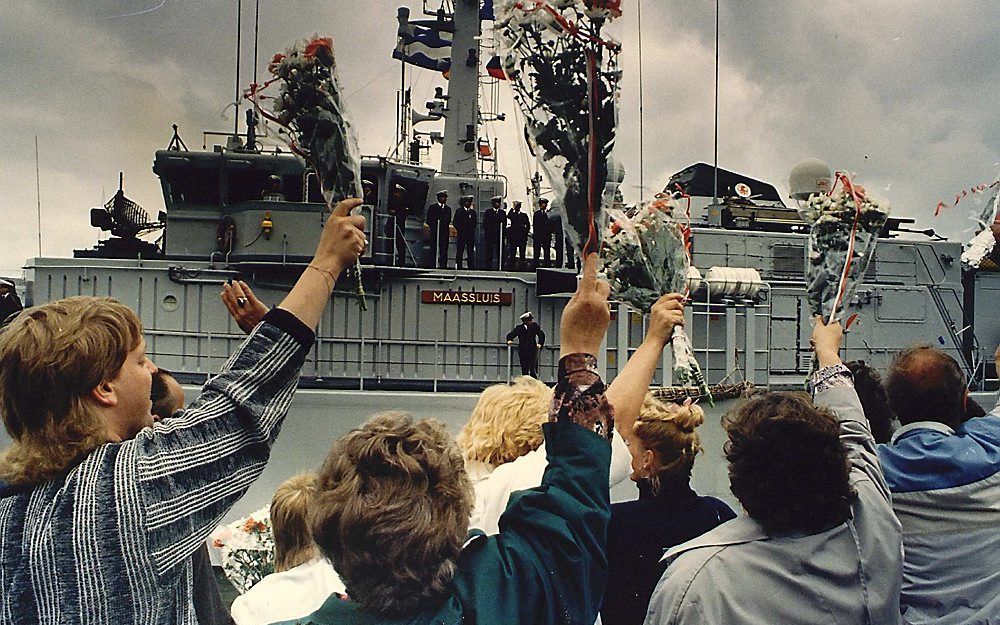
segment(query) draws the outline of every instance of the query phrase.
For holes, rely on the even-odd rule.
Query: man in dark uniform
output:
[[[0,279],[0,327],[4,326],[23,309],[22,303],[16,293],[14,283],[5,279]]]
[[[532,222],[533,250],[533,261],[535,269],[540,266],[549,267],[551,264],[551,254],[550,250],[552,239],[552,233],[547,210],[549,201],[545,198],[541,198],[538,203],[538,208],[534,213]],[[541,257],[544,252],[544,264]]]
[[[518,352],[522,375],[528,375],[538,379],[538,351],[544,346],[545,336],[539,325],[533,321],[532,312],[526,312],[520,316],[522,322],[506,335],[507,345],[512,345],[514,337],[518,339]]]
[[[483,251],[484,269],[495,270],[499,268],[502,226],[506,220],[506,216],[501,204],[503,199],[499,196],[491,198],[491,206],[486,209],[483,214]]]
[[[521,201],[514,201],[507,217],[509,224],[507,228],[507,263],[504,269],[511,270],[519,270],[518,263],[518,252],[521,263],[525,260],[526,246],[530,223],[527,215],[520,210]]]
[[[457,233],[456,268],[462,269],[463,253],[466,259],[466,269],[474,269],[474,245],[477,223],[477,214],[473,204],[474,199],[472,195],[466,195],[461,198],[460,206],[454,217],[454,225]]]
[[[389,215],[385,225],[385,235],[387,239],[386,252],[392,254],[393,239],[395,243],[395,266],[404,266],[406,258],[405,225],[409,210],[407,204],[406,189],[401,185],[395,184],[389,199],[388,210]]]
[[[560,269],[563,268],[564,250],[564,233],[562,216],[560,211],[553,210],[548,213],[549,225],[549,230],[554,241],[555,251],[555,267]],[[571,261],[573,256],[570,256]]]
[[[437,202],[428,206],[426,213],[426,225],[428,226],[431,245],[429,254],[430,258],[428,265],[433,267],[435,250],[437,251],[437,268],[447,268],[447,255],[452,211],[451,207],[447,204],[448,192],[443,190],[437,193]]]

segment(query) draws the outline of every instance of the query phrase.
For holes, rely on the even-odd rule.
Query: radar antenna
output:
[[[119,174],[119,188],[116,194],[102,207],[91,209],[91,225],[105,231],[110,231],[113,236],[125,239],[135,239],[140,235],[160,229],[164,227],[163,219],[151,222],[148,212],[139,205],[126,197],[123,192],[123,173]]]

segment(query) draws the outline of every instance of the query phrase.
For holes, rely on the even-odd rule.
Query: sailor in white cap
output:
[[[520,316],[521,323],[506,335],[507,344],[511,346],[516,337],[518,341],[518,351],[522,375],[527,375],[538,379],[538,351],[544,347],[545,336],[539,325],[533,321],[533,315],[529,310]]]
[[[24,308],[16,293],[14,283],[9,280],[0,278],[0,327],[5,325]]]

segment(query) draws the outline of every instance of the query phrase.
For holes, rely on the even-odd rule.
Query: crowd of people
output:
[[[610,386],[601,379],[596,358],[609,324],[608,285],[596,276],[596,254],[586,258],[577,290],[561,312],[558,379],[552,388],[528,376],[486,389],[456,440],[441,422],[396,411],[379,414],[335,441],[316,472],[293,477],[276,492],[271,506],[277,568],[225,610],[214,587],[203,547],[210,533],[266,466],[336,279],[365,249],[364,218],[348,216],[359,200],[340,203],[323,230],[315,257],[280,305],[268,311],[239,281],[224,285],[223,302],[249,338],[189,404],[178,382],[147,359],[141,324],[133,311],[112,299],[74,296],[19,313],[0,335],[0,411],[13,443],[0,457],[0,623],[200,623],[429,624],[433,623],[663,625],[678,623],[991,623],[1000,619],[1000,412],[975,410],[960,365],[941,350],[922,345],[900,351],[882,379],[863,363],[841,362],[842,326],[817,320],[811,338],[818,366],[805,393],[771,392],[742,401],[724,417],[729,481],[740,510],[694,491],[690,475],[702,446],[697,430],[705,415],[698,405],[661,403],[647,392],[674,326],[684,323],[682,296],[665,294],[653,307],[643,340]],[[637,483],[639,500],[611,505],[609,487],[628,478]]]
[[[512,201],[509,207],[505,207],[503,197],[493,197],[489,207],[483,210],[479,227],[479,214],[474,206],[474,195],[462,195],[458,209],[453,210],[448,203],[449,192],[441,189],[436,195],[436,200],[427,207],[425,214],[425,233],[429,247],[425,257],[427,266],[462,269],[464,260],[466,269],[503,270],[513,271],[534,270],[540,267],[577,269],[578,265],[571,241],[565,234],[560,213],[550,210],[548,198],[540,197],[532,216],[523,211],[521,201]],[[456,245],[456,256],[452,266],[447,256],[453,228]],[[526,258],[528,240],[532,240],[532,259]]]

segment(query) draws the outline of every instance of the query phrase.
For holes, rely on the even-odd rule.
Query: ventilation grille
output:
[[[804,261],[805,247],[802,245],[792,245],[781,244],[773,246],[773,257],[772,274],[776,276],[785,277],[804,277]]]

